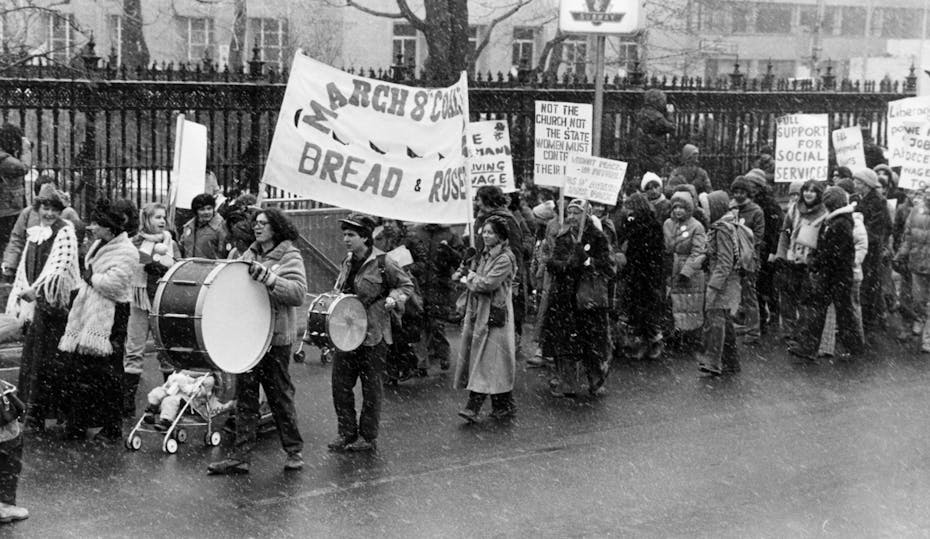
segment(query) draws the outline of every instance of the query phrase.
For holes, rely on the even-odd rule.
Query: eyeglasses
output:
[[[266,220],[260,220],[256,219],[253,224],[253,228],[260,227],[262,228],[270,223]]]

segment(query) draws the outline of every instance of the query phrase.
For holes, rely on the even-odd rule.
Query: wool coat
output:
[[[847,205],[831,212],[827,217],[819,232],[817,247],[810,258],[810,269],[815,291],[828,297],[837,297],[850,289],[853,281],[853,268],[855,260],[855,246],[853,238],[853,205]]]
[[[517,267],[515,257],[505,242],[484,250],[473,267],[474,274],[466,282],[468,293],[459,358],[455,368],[454,387],[479,393],[492,394],[506,393],[513,389],[516,371],[514,314],[511,289],[514,275]],[[492,305],[506,308],[506,319],[503,327],[488,328],[489,313]]]
[[[675,329],[686,331],[697,329],[703,325],[703,318],[705,279],[702,267],[706,256],[706,235],[704,227],[691,216],[693,206],[687,205],[685,218],[680,221],[670,218],[665,221],[663,228],[666,252],[671,255],[672,269],[670,277],[670,292]]]
[[[712,223],[708,231],[707,252],[707,266],[708,274],[705,304],[705,311],[718,310],[735,310],[739,304],[741,295],[741,277],[735,266],[736,248],[736,216],[731,212],[726,212],[727,196],[721,191],[715,191],[708,196],[709,213]]]

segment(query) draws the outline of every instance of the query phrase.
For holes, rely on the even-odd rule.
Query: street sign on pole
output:
[[[560,9],[559,28],[566,33],[593,34],[633,34],[642,28],[640,0],[561,0]]]

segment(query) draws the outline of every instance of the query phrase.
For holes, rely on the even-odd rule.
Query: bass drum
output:
[[[248,272],[249,262],[200,259],[184,259],[172,266],[159,282],[152,309],[152,324],[157,348],[171,364],[180,369],[218,369],[228,373],[241,373],[252,369],[261,359],[270,347],[274,323],[269,295],[265,287],[251,278]]]
[[[367,332],[367,313],[363,304],[355,295],[331,293],[316,295],[309,295],[312,299],[308,312],[307,327],[304,337],[304,341],[322,349],[328,348],[348,352],[355,350],[364,342]]]

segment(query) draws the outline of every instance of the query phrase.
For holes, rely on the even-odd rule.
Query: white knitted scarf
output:
[[[106,356],[114,352],[109,339],[114,321],[116,303],[128,303],[132,296],[132,270],[138,262],[139,252],[129,239],[126,233],[122,233],[100,247],[98,239],[91,247],[85,260],[85,266],[93,269],[92,286],[83,281],[79,284],[78,293],[71,307],[65,332],[59,343],[59,350],[98,356]]]
[[[31,286],[37,295],[43,296],[52,306],[66,308],[70,300],[70,294],[80,280],[78,260],[78,243],[73,225],[68,222],[55,235],[49,256],[40,273]],[[27,232],[29,239],[25,245],[7,304],[6,313],[14,316],[22,323],[33,320],[35,303],[21,300],[18,296],[31,285],[27,282],[25,266],[30,246],[48,241],[51,236],[51,227],[39,225],[28,228]]]
[[[135,265],[133,275],[133,305],[138,308],[147,311],[151,310],[147,287],[148,283],[148,277],[145,271],[144,266],[140,261]],[[169,254],[174,254],[171,252],[172,242],[172,238],[169,232],[165,231],[159,234],[140,233],[139,236],[142,240],[138,248],[139,252],[149,257],[153,254],[156,244],[165,244],[168,248]]]

